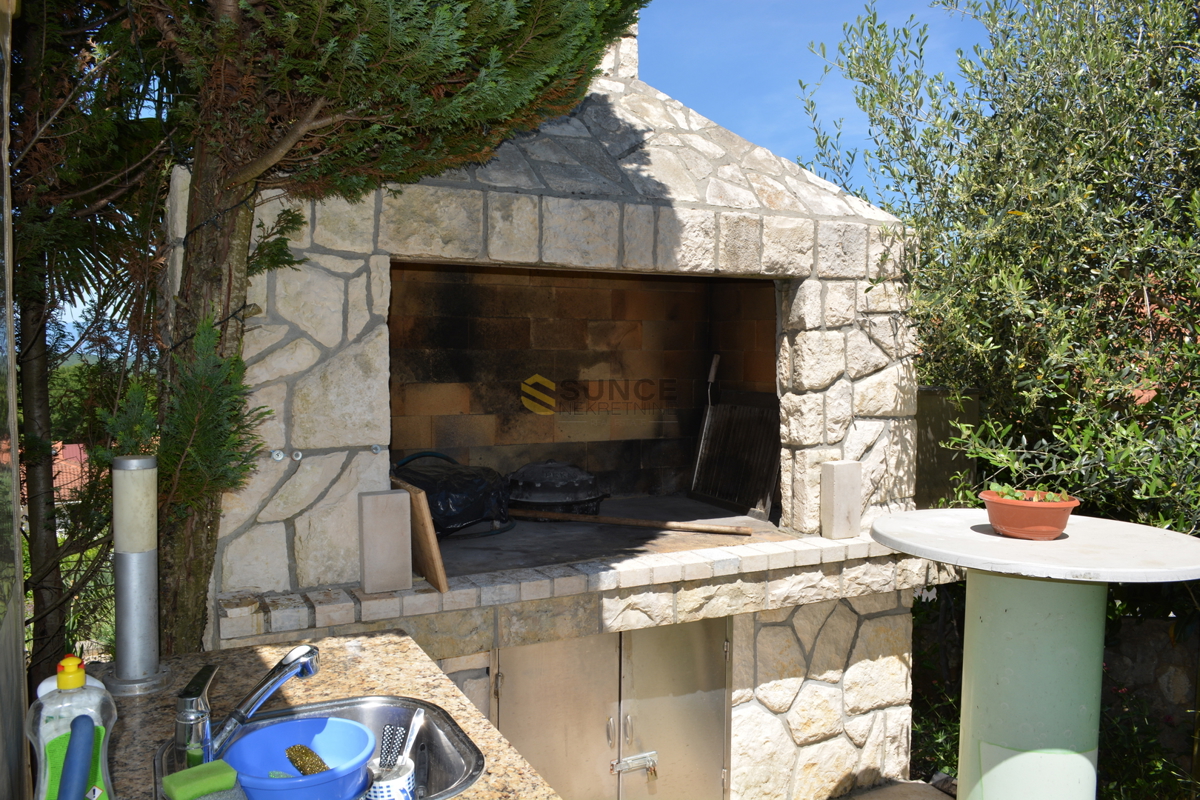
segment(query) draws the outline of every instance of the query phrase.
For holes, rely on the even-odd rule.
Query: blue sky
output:
[[[816,82],[825,63],[809,51],[809,42],[825,42],[831,56],[842,38],[842,26],[864,12],[859,3],[817,2],[810,0],[654,0],[641,13],[639,29],[640,78],[646,82],[746,138],[786,158],[812,158],[812,137],[797,81]],[[917,0],[881,0],[876,5],[882,19],[899,26],[912,16],[929,25],[928,62],[931,70],[957,75],[955,49],[967,51],[984,40],[983,26]],[[845,118],[844,142],[851,145],[867,140],[866,120],[855,106],[851,84],[832,74],[817,93],[818,109],[827,126],[835,118]],[[867,183],[865,176],[856,176],[855,184]]]

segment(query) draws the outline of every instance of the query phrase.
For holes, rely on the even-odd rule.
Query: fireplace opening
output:
[[[610,497],[601,504],[601,514],[652,519],[734,521],[755,526],[757,541],[787,538],[771,525],[688,497],[708,397],[745,397],[776,403],[776,293],[771,280],[617,275],[593,272],[393,263],[389,325],[391,369],[391,462],[432,449],[470,466],[486,466],[506,475],[530,463],[552,459],[576,465],[595,475],[599,491]],[[674,533],[592,524],[519,522],[516,529],[498,536],[441,541],[448,575],[559,563],[624,553],[675,550],[745,543],[747,537]],[[711,390],[708,381],[714,356],[720,356]]]

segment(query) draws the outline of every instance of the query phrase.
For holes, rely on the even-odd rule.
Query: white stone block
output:
[[[313,591],[304,593],[314,610],[314,627],[322,627],[355,622],[355,608],[353,600],[347,592],[342,589],[328,589],[319,591]]]
[[[822,278],[865,278],[867,273],[867,226],[860,223],[821,221],[818,227],[817,272]]]
[[[758,274],[761,270],[762,218],[756,214],[722,213],[719,217],[720,228],[719,243],[719,272],[729,274]]]
[[[337,197],[328,197],[315,205],[315,224],[312,236],[312,243],[329,249],[369,255],[374,250],[376,216],[375,209],[376,194],[372,191],[361,202],[353,203]]]
[[[350,591],[358,601],[361,619],[364,622],[386,619],[396,619],[402,615],[402,598],[399,592],[385,592],[374,594],[368,594],[359,587],[353,587]],[[427,592],[434,591],[427,586],[423,590]]]
[[[842,729],[842,701],[841,692],[838,688],[807,682],[800,691],[795,703],[786,719],[793,739],[797,745],[806,745],[825,740],[837,735]]]
[[[309,506],[337,477],[346,461],[346,453],[308,456],[296,464],[294,472],[276,491],[268,504],[258,515],[258,520],[263,523],[287,520]],[[281,468],[287,468],[288,462],[277,462]]]
[[[675,583],[683,580],[683,564],[675,558],[674,554],[653,554],[640,558],[641,562],[649,564],[651,571],[651,582],[654,584]]]
[[[856,642],[856,633],[859,627],[859,618],[846,604],[840,602],[833,604],[833,610],[824,621],[810,654],[808,679],[834,683],[841,679],[848,662],[852,644]]]
[[[826,444],[835,444],[841,441],[844,437],[852,419],[853,403],[853,392],[852,383],[843,377],[837,381],[824,392],[824,440]]]
[[[884,281],[879,283],[858,282],[858,308],[865,313],[899,313],[907,310],[909,303],[904,285],[897,281]]]
[[[540,567],[536,570],[552,580],[552,596],[559,597],[585,593],[587,589],[587,575],[573,566],[569,565],[552,565],[544,567]]]
[[[682,579],[686,581],[703,580],[713,577],[713,570],[712,561],[693,551],[673,552],[672,557],[682,565]]]
[[[253,325],[247,328],[244,334],[242,346],[242,359],[248,362],[254,359],[262,353],[283,339],[289,331],[289,326],[281,324],[277,325]]]
[[[391,411],[388,384],[390,361],[387,325],[381,322],[357,342],[328,357],[308,374],[297,381],[294,388],[290,421],[292,445],[302,449],[339,448],[385,444],[390,440]],[[387,484],[373,488],[387,489]]]
[[[781,395],[787,392],[790,387],[790,379],[792,372],[791,347],[791,338],[786,334],[777,334],[776,339],[776,394]]]
[[[785,217],[768,216],[764,218],[763,229],[763,270],[768,274],[808,277],[812,272],[813,250],[815,239],[815,223],[810,220]]]
[[[840,564],[845,561],[846,557],[847,548],[844,542],[833,540],[823,537],[808,537],[805,541],[821,550],[821,563],[826,564]]]
[[[762,684],[755,689],[753,696],[769,710],[777,714],[785,713],[790,708],[798,693],[803,682],[803,678],[787,678]]]
[[[617,268],[617,244],[620,236],[619,207],[617,203],[606,201],[544,197],[543,202],[543,232],[542,259],[549,264],[585,268]]]
[[[318,503],[295,519],[294,547],[297,579],[301,587],[357,582],[360,578],[359,547],[358,537],[354,534],[358,526],[358,493],[368,491],[379,491],[388,488],[388,467],[386,451],[378,455],[363,451],[353,458],[339,478]]]
[[[613,568],[618,572],[618,588],[628,588],[648,585],[652,583],[652,569],[647,556],[636,556],[613,564]]]
[[[807,393],[803,394],[787,393],[782,396],[780,402],[780,436],[784,444],[795,446],[810,446],[822,444],[824,440],[825,427],[824,408],[824,396],[819,393]]]
[[[509,573],[501,572],[489,574],[472,576],[472,581],[479,586],[479,602],[481,606],[501,605],[520,601],[520,581]]]
[[[897,417],[914,416],[916,412],[916,379],[914,365],[907,359],[854,383],[854,414],[860,417]]]
[[[730,741],[731,760],[730,791],[731,800],[791,800],[790,787],[796,749],[784,721],[756,702],[747,702],[737,706],[732,710]]]
[[[263,598],[267,609],[267,617],[271,632],[278,632],[303,630],[308,628],[312,625],[309,606],[301,595],[295,594]]]
[[[661,626],[675,623],[674,592],[638,587],[605,593],[601,599],[601,612],[602,632],[611,632]]]
[[[364,592],[372,594],[412,588],[412,553],[410,507],[410,494],[402,489],[359,493],[360,580]]]
[[[862,500],[862,464],[856,461],[837,460],[821,463],[821,535],[829,539],[845,539],[859,535]]]
[[[710,211],[692,209],[659,207],[657,211],[657,270],[673,272],[706,273],[716,271],[716,214]]]
[[[838,565],[819,565],[782,571],[779,575],[772,574],[768,587],[767,606],[772,609],[779,609],[828,600],[841,596],[841,577]]]
[[[795,790],[790,800],[824,800],[842,795],[854,787],[859,751],[845,737],[836,737],[799,749],[793,778]]]
[[[383,197],[380,217],[379,248],[394,256],[476,259],[482,255],[484,218],[483,211],[483,192],[475,190],[419,185],[402,186],[399,195],[387,195]],[[507,143],[501,149],[513,146]]]
[[[655,210],[653,206],[637,204],[625,204],[622,209],[623,213],[622,225],[623,245],[622,266],[627,269],[651,272],[654,268],[654,222]]]
[[[846,562],[843,570],[842,579],[843,590],[846,596],[887,592],[895,590],[895,566],[892,559],[884,557],[873,559],[865,559]]]
[[[732,548],[726,547],[708,549],[695,552],[702,557],[708,559],[711,563],[714,577],[722,577],[737,574],[740,570],[741,561],[737,555],[727,552]]]
[[[794,451],[793,457],[791,486],[792,490],[792,513],[791,528],[801,533],[819,533],[820,525],[820,463],[841,458],[841,450],[835,447],[801,449]]]
[[[293,375],[309,368],[321,358],[321,351],[306,339],[296,339],[273,351],[246,367],[245,382],[252,387]]]
[[[673,150],[663,147],[650,146],[637,151],[623,160],[622,165],[638,192],[643,196],[678,201],[695,201],[699,199],[698,191],[691,171],[682,157]]]
[[[752,543],[752,546],[768,555],[768,570],[786,569],[794,567],[796,563],[796,550],[785,543],[769,542]]]
[[[796,195],[813,213],[831,216],[845,216],[851,214],[850,207],[834,193],[818,187],[801,177],[787,175],[784,180]]]
[[[675,594],[675,611],[677,624],[705,618],[715,618],[746,614],[766,608],[766,586],[763,580],[746,580],[744,576],[732,576],[724,579],[687,583],[679,587]]]
[[[264,615],[259,609],[253,613],[245,616],[233,617],[223,616],[219,617],[219,633],[221,639],[232,639],[261,634],[264,630]]]
[[[386,256],[371,256],[369,260],[370,274],[370,288],[371,298],[370,305],[371,313],[376,316],[387,318],[390,306],[391,292],[391,259]]]
[[[856,532],[855,536],[843,539],[839,542],[847,546],[846,557],[847,561],[858,559],[866,559],[869,554],[871,542],[869,537],[864,536],[860,533]]]
[[[511,571],[507,573],[510,578],[518,581],[520,586],[519,595],[521,601],[543,599],[551,597],[553,592],[553,581],[539,570],[533,569],[522,569]]]
[[[890,360],[887,354],[873,342],[871,338],[864,332],[858,329],[853,329],[847,333],[846,344],[846,362],[847,374],[852,378],[859,378],[877,371],[888,365]]]
[[[769,568],[769,557],[767,553],[761,551],[754,545],[737,545],[730,547],[724,548],[729,556],[736,556],[739,560],[739,572],[743,574],[764,571]]]
[[[480,607],[480,587],[469,578],[464,576],[457,576],[448,579],[448,590],[441,594],[442,610],[446,611],[466,609]]]
[[[766,176],[752,171],[747,177],[763,206],[773,210],[807,215],[807,210],[804,206],[787,187],[778,181]]]
[[[588,592],[599,592],[612,590],[618,588],[619,574],[611,564],[603,561],[591,561],[573,564],[573,566],[587,576]]]
[[[803,539],[796,539],[782,544],[793,551],[793,566],[800,567],[816,565],[821,563],[821,550]]]
[[[787,310],[786,327],[791,330],[814,330],[820,328],[824,322],[824,316],[822,308],[822,282],[811,278],[801,282],[790,296],[790,302]]]
[[[488,257],[495,261],[533,264],[539,260],[539,199],[535,196],[511,193],[489,192],[487,196],[488,204]]]
[[[910,672],[911,648],[911,617],[908,613],[863,620],[843,680],[847,713],[856,714],[883,707],[908,705],[911,695]]]
[[[911,706],[905,706],[888,708],[884,714],[886,722],[885,735],[883,777],[893,780],[909,780],[912,719]]]
[[[793,363],[792,388],[798,391],[814,391],[826,388],[845,372],[845,338],[842,332],[809,330],[797,333],[792,355]]]
[[[254,590],[261,592],[286,591],[291,588],[288,567],[287,537],[285,528],[282,523],[253,526],[240,536],[228,542],[223,550],[221,591]]]
[[[322,253],[312,253],[305,255],[308,261],[323,268],[327,271],[341,276],[348,277],[361,270],[366,263],[366,259],[360,257],[348,258]]]
[[[349,279],[346,283],[347,299],[347,307],[345,335],[347,340],[354,340],[366,328],[371,318],[368,291],[369,276],[365,273]]]

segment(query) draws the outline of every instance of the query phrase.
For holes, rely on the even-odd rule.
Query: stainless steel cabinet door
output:
[[[622,773],[620,800],[721,800],[724,794],[722,777],[725,764],[727,673],[725,650],[727,624],[724,618],[622,632],[621,663],[621,758],[629,758],[643,752],[658,751],[656,776],[643,769]]]
[[[502,648],[498,654],[498,679],[497,727],[564,800],[618,800],[618,778],[610,772],[610,762],[618,757],[617,733],[620,663],[620,634],[613,633],[531,645]]]

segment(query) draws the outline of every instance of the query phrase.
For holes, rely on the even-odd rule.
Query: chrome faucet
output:
[[[300,645],[288,652],[237,705],[203,749],[205,762],[221,758],[235,733],[246,724],[264,702],[292,677],[307,678],[319,672],[319,650],[311,645]],[[205,667],[192,681],[176,701],[181,712],[187,704],[194,708],[199,705],[207,708],[206,690],[215,668]],[[177,722],[177,747],[180,736],[179,722]]]

